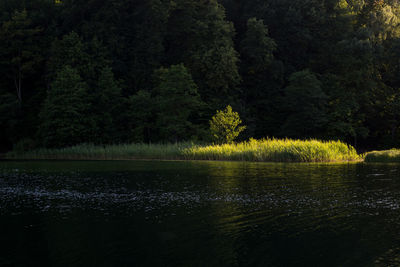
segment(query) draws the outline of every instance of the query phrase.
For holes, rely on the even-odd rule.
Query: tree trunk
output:
[[[22,83],[21,72],[21,68],[19,68],[18,73],[14,78],[14,81],[17,94],[18,101],[21,106],[22,100]]]

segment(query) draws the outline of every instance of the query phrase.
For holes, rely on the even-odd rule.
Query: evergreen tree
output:
[[[164,50],[164,37],[166,30],[167,21],[169,14],[169,7],[170,1],[158,0],[141,0],[137,1],[125,0],[110,0],[106,1],[98,0],[77,0],[71,1],[67,0],[62,3],[62,25],[65,32],[75,31],[85,40],[90,40],[96,36],[107,49],[108,57],[113,60],[110,65],[118,80],[123,79],[125,82],[124,91],[124,95],[131,95],[141,89],[151,90],[151,83],[147,82],[151,79],[154,70],[160,67],[165,55]]]
[[[97,86],[93,95],[93,100],[91,112],[93,113],[93,119],[96,125],[94,137],[95,142],[104,144],[107,143],[116,143],[118,141],[118,126],[116,122],[119,120],[119,117],[122,110],[122,102],[121,89],[115,80],[114,75],[110,67],[104,67],[100,72],[99,79],[97,83]]]
[[[322,136],[327,121],[325,107],[327,98],[326,94],[322,91],[321,83],[314,74],[308,70],[305,70],[291,74],[289,81],[289,85],[284,89],[285,93],[284,101],[286,109],[286,114],[287,118],[281,129],[281,135],[289,137],[299,137],[303,138],[318,137]]]
[[[197,90],[197,86],[194,82],[190,74],[183,64],[173,65],[169,68],[162,68],[156,71],[155,74],[156,84],[153,92],[154,96],[154,103],[156,107],[156,114],[157,118],[155,124],[157,130],[158,130],[160,140],[177,141],[186,140],[196,134],[194,131],[194,127],[191,118],[200,108],[202,104]]]
[[[93,38],[90,42],[84,42],[80,36],[75,32],[71,32],[63,37],[61,40],[56,40],[53,44],[50,64],[50,79],[53,79],[53,75],[66,66],[70,66],[74,68],[86,85],[87,101],[89,101],[90,108],[87,112],[87,117],[94,123],[93,127],[87,129],[91,136],[91,140],[96,143],[110,143],[118,141],[118,127],[115,123],[119,118],[121,110],[122,96],[121,89],[114,77],[113,70],[109,67],[110,61],[106,59],[107,53],[101,43],[97,38]]]
[[[17,99],[18,105],[16,111],[13,103],[10,107],[10,111],[6,112],[9,116],[6,130],[7,136],[0,139],[0,147],[3,142],[9,148],[11,140],[14,143],[21,139],[31,137],[37,126],[37,115],[43,99],[42,95],[44,91],[44,64],[47,40],[44,36],[44,31],[42,27],[33,21],[32,16],[35,12],[21,7],[14,10],[10,9],[15,3],[4,3],[4,9],[0,11],[0,71],[2,74],[2,79],[0,79],[0,96],[5,102],[0,105],[8,106]]]
[[[41,120],[40,130],[39,134],[43,143],[47,147],[65,147],[91,141],[90,131],[94,123],[89,118],[87,113],[90,108],[90,104],[87,100],[87,85],[84,83],[76,70],[67,65],[58,72],[47,93],[47,96],[40,114]]]
[[[126,107],[123,113],[121,118],[123,123],[119,124],[123,127],[121,130],[122,135],[122,139],[126,142],[133,142],[137,143],[148,142],[157,138],[157,135],[155,134],[154,119],[154,102],[149,92],[144,90],[140,90],[134,95],[130,96],[126,103]]]
[[[53,79],[56,74],[67,65],[77,70],[80,76],[82,76],[88,71],[89,67],[90,58],[87,52],[87,48],[84,42],[76,32],[72,31],[62,37],[62,39],[57,39],[53,42],[51,50],[51,56],[48,65],[48,71],[50,80]],[[85,75],[84,79],[89,78]]]
[[[399,59],[400,45],[400,39],[386,39],[382,45],[383,49],[382,49],[379,57],[375,64],[378,68],[381,75],[379,90],[375,90],[373,97],[375,106],[375,119],[373,121],[374,132],[376,132],[376,139],[380,140],[381,145],[387,148],[396,147],[400,145],[400,134],[399,127],[400,115],[399,111],[400,105],[400,63]]]
[[[199,92],[203,99],[210,107],[209,111],[225,106],[228,102],[237,97],[240,78],[237,65],[238,61],[238,54],[235,50],[233,40],[235,33],[232,23],[226,21],[224,8],[215,0],[206,1],[188,0],[179,0],[173,2],[168,23],[168,30],[166,38],[166,52],[169,56],[168,60],[176,64],[182,62],[190,70],[194,80],[199,87]]]
[[[263,21],[255,18],[250,18],[247,23],[247,29],[244,38],[241,43],[241,54],[242,58],[241,67],[241,74],[243,78],[243,88],[242,99],[247,112],[245,120],[249,122],[248,131],[252,137],[264,137],[267,135],[273,135],[277,133],[277,129],[281,123],[279,102],[283,78],[283,64],[275,59],[273,53],[276,49],[276,44],[274,40],[269,37],[268,30]]]
[[[241,43],[242,48],[241,53],[245,59],[246,69],[247,74],[251,74],[261,72],[267,70],[270,64],[274,58],[273,53],[276,49],[276,44],[274,40],[269,37],[268,28],[264,24],[263,20],[259,20],[255,18],[250,18],[247,22],[247,30],[244,38]]]
[[[18,140],[18,136],[17,130],[19,114],[20,108],[19,110],[18,98],[14,94],[8,93],[0,93],[0,128],[2,129],[0,132],[0,140],[3,140],[0,143],[0,151],[6,149],[10,149],[10,144],[14,143],[15,144]]]
[[[374,48],[367,35],[360,32],[350,39],[344,40],[338,43],[336,49],[332,51],[335,61],[332,63],[330,73],[325,75],[330,79],[327,90],[325,90],[330,97],[329,105],[330,123],[328,129],[336,134],[341,139],[346,139],[357,147],[362,138],[365,140],[370,133],[367,126],[368,120],[366,116],[373,107],[373,91],[378,87],[376,70],[374,64]]]
[[[26,10],[21,11],[15,11],[11,19],[11,20],[3,22],[0,29],[0,68],[4,76],[9,79],[9,84],[13,84],[15,92],[19,102],[22,103],[23,95],[24,81],[27,77],[36,73],[36,68],[40,67],[43,62],[43,56],[38,45],[40,43],[40,34],[42,30],[38,27],[33,26]]]
[[[85,118],[89,122],[81,139],[100,143],[166,141],[188,139],[204,130],[213,112],[231,103],[238,109],[248,125],[246,133],[250,137],[278,136],[331,138],[345,140],[361,148],[370,149],[397,145],[400,127],[398,114],[400,82],[399,76],[400,5],[398,0],[379,1],[371,0],[211,0],[207,1],[183,0],[168,1],[160,0],[89,0],[65,0],[61,1],[39,0],[1,0],[0,5],[0,72],[4,75],[0,81],[0,124],[5,130],[1,132],[0,147],[9,148],[19,141],[30,137],[43,121],[43,101],[67,66],[74,70],[84,85]],[[178,81],[186,80],[188,91],[194,91],[187,73],[197,87],[197,94],[190,94],[189,101],[202,99],[201,108],[185,108],[182,115],[165,112],[172,109],[171,99],[179,99],[179,94],[166,88],[181,88]],[[182,63],[187,69],[168,82],[160,82],[161,71],[154,76],[154,71],[163,66],[171,66]],[[169,124],[178,126],[175,131]],[[52,146],[58,145],[54,138]]]

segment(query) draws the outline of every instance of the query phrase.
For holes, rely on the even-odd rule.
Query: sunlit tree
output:
[[[220,143],[231,143],[238,137],[241,132],[245,130],[246,126],[239,126],[242,122],[238,113],[233,111],[231,106],[229,105],[223,110],[218,110],[216,114],[212,118],[210,121],[210,130],[215,142]]]

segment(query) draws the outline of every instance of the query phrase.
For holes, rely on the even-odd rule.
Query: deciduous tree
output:
[[[238,136],[241,132],[245,130],[246,126],[239,126],[242,122],[238,113],[233,111],[231,106],[229,105],[223,110],[218,110],[216,114],[212,118],[210,121],[210,130],[215,142],[220,143],[232,143]]]

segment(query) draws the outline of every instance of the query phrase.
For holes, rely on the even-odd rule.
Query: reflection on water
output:
[[[146,161],[70,162],[54,161],[19,162],[5,161],[0,164],[0,266],[82,266],[152,266],[156,265],[179,266],[388,266],[397,266],[400,261],[400,239],[398,235],[400,228],[400,165],[332,164],[286,164],[215,162],[166,162]]]

